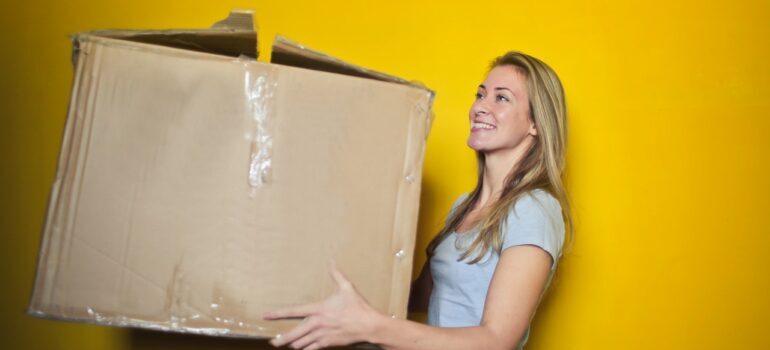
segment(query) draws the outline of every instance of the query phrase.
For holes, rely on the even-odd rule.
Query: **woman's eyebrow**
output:
[[[516,96],[516,94],[510,89],[506,87],[497,87],[493,89],[496,91],[502,90],[506,90],[509,91],[512,95]],[[479,88],[486,90],[486,86],[480,83]]]
[[[516,98],[519,96],[510,89],[505,87],[497,87],[493,90],[498,91],[503,90],[507,90],[510,94]]]

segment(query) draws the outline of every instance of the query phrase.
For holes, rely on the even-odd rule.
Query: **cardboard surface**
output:
[[[420,87],[259,62],[253,60],[126,40],[100,32],[78,36],[77,64],[69,114],[42,240],[38,271],[29,312],[37,316],[115,325],[232,336],[271,337],[290,328],[296,321],[264,322],[260,316],[267,310],[321,300],[334,289],[327,270],[332,259],[377,310],[405,318],[414,246],[425,139],[430,128],[432,92]],[[266,107],[261,129],[271,142],[254,144],[254,91],[248,91],[246,82],[257,77],[271,86],[271,94],[258,94],[257,106]],[[256,186],[248,180],[252,155],[265,144],[270,165],[263,185]]]

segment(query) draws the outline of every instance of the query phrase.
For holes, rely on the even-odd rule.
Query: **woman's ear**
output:
[[[536,125],[534,121],[530,120],[530,128],[528,132],[529,135],[536,136],[538,135],[538,133]]]

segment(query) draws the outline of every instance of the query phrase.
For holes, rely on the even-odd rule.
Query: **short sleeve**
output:
[[[524,245],[533,245],[541,248],[552,256],[552,269],[555,268],[561,255],[565,234],[565,228],[559,201],[548,192],[538,189],[525,194],[518,200],[510,211],[503,227],[503,250],[513,246]]]
[[[448,221],[451,218],[455,211],[458,206],[467,198],[468,194],[469,193],[464,193],[459,196],[453,203],[446,220]]]

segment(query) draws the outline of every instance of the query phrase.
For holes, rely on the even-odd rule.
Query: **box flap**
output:
[[[78,36],[92,35],[126,40],[196,51],[235,57],[246,56],[254,58],[258,58],[257,41],[257,34],[254,29],[253,18],[253,10],[233,10],[227,18],[217,22],[209,29],[140,30],[99,30],[76,34],[76,41]]]
[[[429,91],[433,94],[434,93],[419,82],[410,81],[394,76],[352,64],[333,57],[321,52],[311,49],[284,37],[277,35],[273,44],[271,59],[271,63],[347,75],[372,79],[417,87]]]

